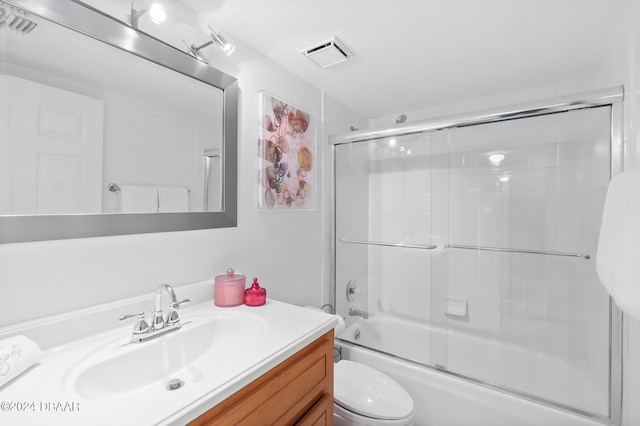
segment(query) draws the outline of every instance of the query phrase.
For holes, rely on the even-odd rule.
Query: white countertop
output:
[[[0,390],[0,423],[15,425],[112,425],[116,424],[159,425],[183,424],[193,419],[260,376],[333,328],[338,321],[331,315],[268,299],[263,307],[240,306],[228,308],[215,307],[211,300],[181,310],[182,328],[152,341],[135,344],[128,343],[131,335],[131,324],[122,325],[45,350],[42,362],[32,368]],[[78,377],[93,363],[114,354],[135,351],[142,345],[150,345],[165,337],[175,335],[169,342],[173,342],[204,318],[213,315],[228,318],[243,317],[244,321],[234,332],[236,344],[228,345],[212,336],[216,347],[184,363],[184,367],[166,377],[160,377],[133,389],[114,392],[82,392],[78,385]],[[118,381],[126,381],[126,375],[136,373],[127,367],[120,368],[114,367],[105,383],[95,386],[118,390]],[[174,377],[185,381],[185,386],[178,390],[168,391],[165,384]],[[159,349],[157,357],[161,357],[163,342],[155,344]],[[27,329],[14,328],[14,334],[30,334],[15,332]]]

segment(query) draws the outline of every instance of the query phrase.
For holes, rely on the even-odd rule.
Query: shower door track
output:
[[[341,144],[421,133],[450,128],[490,123],[568,111],[578,109],[616,104],[621,102],[623,98],[623,86],[619,86],[575,95],[564,96],[540,101],[535,101],[497,108],[490,109],[407,123],[384,128],[361,130],[329,136],[329,143],[334,145]]]
[[[338,145],[429,132],[451,128],[471,126],[565,112],[580,109],[611,106],[611,176],[623,171],[622,104],[624,93],[623,85],[610,88],[507,106],[394,125],[390,127],[360,130],[328,136],[329,145]],[[543,399],[529,398],[544,404],[571,412],[615,426],[621,425],[622,416],[622,326],[623,314],[609,296],[609,361],[609,416],[606,417]],[[334,298],[336,277],[335,263],[337,236],[331,234],[331,242],[333,263],[331,267],[331,273],[334,278]],[[447,373],[472,382],[491,387],[489,383],[483,383],[474,379],[446,371]],[[527,397],[520,392],[509,389],[500,389],[516,396]],[[332,209],[335,213],[335,180],[332,201]],[[335,177],[335,149],[333,155],[333,173]],[[331,226],[335,231],[335,216],[333,214]],[[591,256],[575,253],[586,260]]]

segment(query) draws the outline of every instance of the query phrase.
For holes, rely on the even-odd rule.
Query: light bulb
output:
[[[167,15],[162,5],[158,3],[154,3],[149,10],[150,20],[156,24],[158,24],[166,20]]]
[[[493,154],[489,156],[489,161],[494,165],[500,165],[500,163],[504,160],[505,156],[504,154]]]
[[[222,48],[222,49],[228,57],[229,56],[233,53],[236,47],[233,45],[229,43],[226,43]]]

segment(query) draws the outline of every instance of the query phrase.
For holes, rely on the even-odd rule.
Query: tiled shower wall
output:
[[[369,240],[386,242],[427,245],[433,240],[432,217],[431,134],[381,140],[369,144],[369,203],[368,214],[370,218]],[[432,250],[424,249],[370,248],[370,301],[375,301],[375,306],[370,307],[373,311],[412,321],[429,324],[430,315],[430,283]]]

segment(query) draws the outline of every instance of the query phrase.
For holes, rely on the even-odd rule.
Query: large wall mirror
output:
[[[69,0],[0,0],[0,242],[4,243],[227,227],[236,225],[238,89],[236,80],[181,51],[77,1]]]

